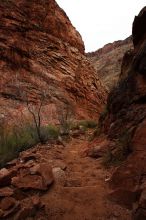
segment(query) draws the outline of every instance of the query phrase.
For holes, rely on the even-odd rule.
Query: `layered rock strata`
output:
[[[125,54],[125,52],[130,50],[133,49],[132,39],[131,36],[130,37],[122,41],[123,40],[113,42],[106,45],[102,48],[94,52],[88,53],[87,52],[87,56],[91,61],[96,71],[104,85],[106,86],[108,90],[111,90],[117,83],[119,79],[119,76],[121,72],[121,66],[124,54]]]
[[[90,63],[84,54],[84,45],[80,35],[72,25],[67,16],[54,0],[46,1],[48,0],[41,1],[31,0],[33,1],[19,0],[0,1],[0,20],[1,18],[0,30],[0,111],[2,118],[6,118],[6,122],[12,120],[14,125],[16,118],[23,118],[29,115],[26,103],[27,100],[35,105],[41,99],[42,95],[45,97],[43,102],[42,113],[44,123],[58,122],[58,116],[63,112],[66,107],[71,109],[73,117],[78,118],[97,118],[106,100],[106,93],[103,86]]]

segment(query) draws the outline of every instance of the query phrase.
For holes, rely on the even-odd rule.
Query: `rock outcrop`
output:
[[[116,41],[112,43],[110,43],[106,45],[102,48],[94,52],[88,53],[87,52],[87,56],[91,61],[96,71],[104,85],[106,86],[108,90],[110,90],[117,84],[121,70],[121,66],[124,54],[125,54],[125,52],[130,50],[133,48],[132,39],[131,37],[128,38],[122,41]]]
[[[29,117],[26,104],[26,100],[36,104],[43,94],[45,98],[42,109],[43,120],[45,124],[52,121],[57,123],[58,117],[67,105],[72,111],[72,115],[76,118],[97,118],[106,100],[106,93],[103,86],[90,63],[84,54],[84,45],[80,35],[72,25],[67,16],[54,0],[49,0],[40,1],[34,0],[30,1],[22,0],[9,0],[7,1],[0,1],[0,18],[1,20],[0,29],[0,112],[1,116],[11,123],[17,123],[16,119]]]
[[[88,131],[86,134],[82,134],[77,138],[71,138],[68,142],[66,147],[56,144],[48,143],[44,145],[39,144],[32,148],[20,153],[18,158],[6,164],[4,169],[0,169],[0,219],[13,220],[25,220],[29,219],[44,220],[52,220],[57,219],[62,220],[89,219],[97,220],[98,219],[107,219],[112,220],[117,217],[120,220],[131,220],[129,211],[122,207],[116,205],[107,199],[108,190],[106,181],[108,180],[109,172],[103,168],[100,160],[94,160],[88,157],[83,157],[83,151],[86,147],[88,143],[86,135],[92,131]],[[3,182],[2,176],[10,181]],[[102,143],[105,147],[106,142]],[[13,176],[9,174],[13,172]]]
[[[1,185],[0,192],[0,219],[25,219],[29,216],[34,216],[37,211],[37,209],[41,209],[42,205],[41,204],[40,198],[38,194],[49,189],[51,185],[54,181],[54,177],[52,171],[52,169],[49,163],[38,163],[34,160],[29,159],[27,163],[23,160],[25,153],[21,154],[21,159],[15,160],[14,163],[9,164],[9,169],[4,168],[0,170],[0,187]],[[10,181],[3,181],[3,179],[8,180]],[[31,153],[29,153],[30,157],[31,159]],[[27,194],[28,191],[28,196]]]
[[[141,220],[146,219],[146,204],[145,202],[146,196],[145,192],[146,188],[146,140],[145,136],[146,128],[146,64],[146,29],[145,25],[146,19],[146,8],[144,8],[137,17],[136,15],[133,25],[133,36],[134,50],[125,54],[122,66],[122,72],[120,78],[121,79],[117,87],[111,91],[108,100],[107,109],[107,113],[105,116],[102,128],[110,140],[116,140],[117,146],[117,151],[120,154],[112,155],[120,157],[122,154],[123,158],[127,158],[114,172],[110,181],[110,186],[115,191],[111,194],[115,201],[133,210],[133,220]]]

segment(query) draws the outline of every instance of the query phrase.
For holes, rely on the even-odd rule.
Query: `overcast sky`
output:
[[[131,35],[132,25],[133,20],[135,15],[137,15],[142,8],[146,5],[146,0],[56,0],[62,9],[63,8],[66,13],[70,19],[72,23],[81,34],[85,44],[86,52],[90,51],[94,51],[108,43],[118,40],[124,39]]]

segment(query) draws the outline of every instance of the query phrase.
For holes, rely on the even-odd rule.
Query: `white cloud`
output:
[[[134,16],[138,14],[141,9],[146,5],[146,0],[120,0],[122,1],[114,0],[60,0],[56,0],[58,4],[62,7],[70,19],[72,23],[81,34],[85,44],[86,51],[92,51],[96,50],[106,44],[112,42],[116,40],[124,39],[130,35],[132,30],[132,23],[134,19]]]

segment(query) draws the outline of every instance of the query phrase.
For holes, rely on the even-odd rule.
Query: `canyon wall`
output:
[[[23,0],[9,0],[5,1],[0,1],[0,18],[1,20],[0,29],[0,111],[1,117],[6,119],[9,122],[18,124],[18,119],[29,115],[27,105],[27,101],[33,105],[37,105],[42,96],[44,97],[42,109],[43,123],[58,123],[58,117],[66,109],[70,109],[74,118],[80,119],[87,118],[98,118],[100,112],[106,100],[106,92],[93,68],[84,54],[84,44],[80,35],[72,25],[64,11],[60,8],[54,0],[45,0],[41,1],[33,0],[29,1]]]
[[[131,37],[130,37],[126,39],[122,41],[123,40],[113,42],[108,44],[96,51],[95,52],[87,53],[87,56],[92,63],[96,71],[104,85],[106,86],[108,90],[110,90],[117,84],[121,70],[121,66],[124,54],[125,54],[125,52],[130,50],[133,48],[132,39]]]
[[[146,140],[145,136],[146,128],[146,29],[145,25],[146,21],[146,8],[144,8],[139,15],[134,18],[132,36],[133,38],[134,50],[126,53],[123,58],[122,69],[119,82],[116,88],[112,90],[108,97],[107,112],[104,119],[103,128],[105,133],[110,140],[116,141],[116,148],[122,155],[127,158],[122,164],[118,166],[110,181],[110,185],[113,190],[112,197],[113,200],[126,207],[133,210],[133,215],[132,219],[137,220],[141,220],[146,219],[146,156]],[[120,156],[119,154],[114,156]]]

